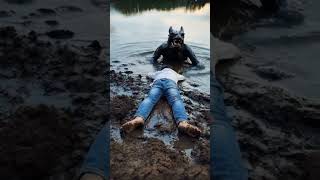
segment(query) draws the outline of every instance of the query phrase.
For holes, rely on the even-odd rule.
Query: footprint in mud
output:
[[[76,6],[69,5],[67,6],[60,6],[54,9],[57,11],[60,12],[83,12],[83,9],[80,8]]]
[[[45,34],[51,38],[56,39],[66,39],[73,38],[74,34],[74,32],[67,30],[52,30],[54,31],[50,31]]]
[[[58,26],[59,24],[59,22],[55,20],[46,20],[45,23],[46,24],[50,26]]]
[[[13,16],[15,13],[16,12],[12,10],[8,11],[4,10],[1,10],[0,13],[0,18],[4,18]]]
[[[38,11],[37,12],[41,14],[39,15],[56,15],[56,13],[53,9],[45,8],[40,8],[36,10]]]

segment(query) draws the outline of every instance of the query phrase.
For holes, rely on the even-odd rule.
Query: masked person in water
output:
[[[137,111],[136,111],[134,119],[131,120],[122,125],[121,129],[126,133],[128,133],[140,126],[143,126],[146,120],[151,112],[153,108],[163,95],[165,96],[172,109],[173,115],[179,131],[185,133],[190,136],[195,137],[199,136],[201,134],[201,130],[197,127],[193,125],[189,124],[187,115],[182,98],[181,98],[178,86],[177,87],[177,82],[185,79],[185,77],[177,73],[173,70],[167,67],[159,71],[153,73],[149,73],[147,76],[155,80],[153,82],[151,85],[152,87],[147,97],[141,102]]]

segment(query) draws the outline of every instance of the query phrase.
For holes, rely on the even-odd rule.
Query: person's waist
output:
[[[173,79],[163,77],[161,78],[154,79],[153,83],[154,81],[154,83],[158,81],[173,81],[174,83],[178,83]]]

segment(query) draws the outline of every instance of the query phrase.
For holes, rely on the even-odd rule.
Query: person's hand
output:
[[[201,70],[205,69],[205,65],[201,62],[200,61],[197,65],[190,67],[194,70]]]

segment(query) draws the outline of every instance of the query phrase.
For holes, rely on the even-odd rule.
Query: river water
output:
[[[301,12],[304,17],[304,21],[298,24],[292,25],[284,23],[276,25],[268,23],[239,36],[234,39],[234,42],[242,49],[248,50],[248,55],[246,58],[250,61],[262,65],[271,65],[279,68],[289,73],[294,75],[294,77],[278,81],[270,82],[274,85],[280,86],[288,90],[292,93],[296,95],[312,99],[320,100],[320,83],[319,79],[320,73],[319,69],[320,65],[320,14],[319,9],[320,5],[320,1],[314,0],[307,0],[300,3],[302,10]],[[242,69],[242,75],[245,76],[252,77],[251,72],[244,73]],[[272,20],[277,21],[277,19],[271,19],[268,21]]]
[[[188,79],[182,85],[192,89],[194,88],[202,92],[209,93],[210,89],[209,83],[210,77],[210,2],[192,3],[186,0],[178,1],[137,1],[111,1],[110,16],[110,61],[112,70],[133,73],[133,75],[146,75],[147,73],[155,71],[154,67],[148,59],[150,58],[157,47],[167,40],[169,27],[171,26],[175,29],[180,29],[180,25],[184,27],[185,35],[185,43],[191,46],[198,59],[205,67],[204,69],[192,68],[186,70],[183,75]]]

